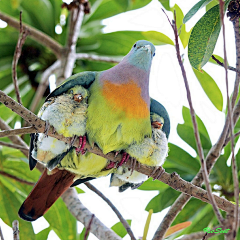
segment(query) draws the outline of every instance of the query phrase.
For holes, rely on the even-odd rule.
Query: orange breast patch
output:
[[[120,84],[122,85],[112,83],[109,81],[104,81],[103,89],[102,91],[103,95],[110,103],[114,108],[119,109],[125,112],[127,117],[130,118],[145,118],[149,117],[149,109],[147,103],[142,99],[141,94],[141,90],[134,81],[132,81],[132,80],[125,84]]]

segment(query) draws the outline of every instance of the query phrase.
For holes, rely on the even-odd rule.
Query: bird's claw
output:
[[[81,153],[83,156],[86,152],[86,150],[84,150],[84,148],[86,144],[86,136],[80,136],[79,139],[79,145],[76,149],[77,154]]]
[[[161,178],[161,175],[165,172],[164,168],[163,168],[160,166],[156,166],[152,172],[149,177],[153,177],[153,181],[159,178],[160,176]],[[155,175],[154,177],[152,176]],[[157,175],[156,173],[157,171]]]
[[[106,167],[106,169],[109,169],[116,168],[117,163],[115,162],[110,161],[110,162]]]
[[[70,147],[72,147],[77,138],[77,135],[74,135],[71,139],[70,143]]]
[[[122,155],[122,158],[119,164],[118,163],[118,167],[122,166],[123,164],[127,162],[130,156],[128,153],[124,152]]]
[[[130,168],[131,172],[130,177],[132,175],[134,170],[136,166],[137,161],[136,160],[135,158],[131,158],[131,167]]]

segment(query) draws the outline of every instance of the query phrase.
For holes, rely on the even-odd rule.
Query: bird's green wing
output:
[[[169,137],[170,131],[170,119],[167,111],[163,105],[154,99],[151,98],[150,112],[153,113],[155,113],[162,117],[163,117],[164,121],[163,127],[162,130],[166,135],[167,139]]]
[[[53,91],[48,95],[45,101],[46,101],[50,98],[56,96],[58,96],[69,90],[71,88],[77,85],[80,85],[87,89],[89,88],[95,79],[96,72],[86,71],[88,72],[82,72],[74,75],[70,77]]]

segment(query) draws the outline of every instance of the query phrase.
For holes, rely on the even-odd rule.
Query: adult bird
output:
[[[151,119],[152,133],[152,137],[147,137],[139,144],[134,143],[127,148],[126,151],[128,153],[136,160],[143,164],[150,166],[156,166],[161,166],[164,162],[167,156],[168,152],[168,139],[170,131],[170,121],[169,116],[164,106],[155,100],[151,98],[151,114],[150,112]],[[123,165],[118,168],[115,173],[112,173],[110,181],[110,186],[119,186],[119,192],[123,192],[130,187],[134,189],[140,186],[143,182],[147,180],[147,176],[143,174],[136,171],[129,169]]]
[[[32,136],[30,147],[29,161],[31,170],[35,167],[37,161],[43,162],[52,172],[45,170],[43,174],[19,210],[20,217],[29,221],[34,221],[45,213],[63,192],[78,179],[77,183],[86,181],[93,178],[108,175],[113,169],[108,169],[109,164],[108,160],[90,153],[86,153],[86,155],[76,154],[84,152],[84,135],[86,132],[89,142],[93,145],[95,142],[102,150],[105,154],[111,151],[118,151],[127,149],[133,142],[139,143],[146,137],[151,137],[150,108],[149,85],[149,76],[152,59],[155,53],[155,48],[153,44],[144,40],[140,40],[134,44],[130,51],[119,64],[108,70],[100,72],[85,72],[74,75],[56,89],[48,96],[45,104],[40,112],[40,116],[54,127],[56,131],[68,137],[81,136],[82,142],[79,150],[58,140],[47,137],[37,134]],[[128,155],[125,153],[120,165],[126,160]],[[59,97],[65,99],[57,100]],[[75,114],[79,115],[75,118]]]

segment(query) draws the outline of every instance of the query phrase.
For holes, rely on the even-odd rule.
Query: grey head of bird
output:
[[[138,40],[133,46],[129,53],[124,57],[123,61],[126,61],[132,65],[133,65],[141,69],[148,71],[150,70],[151,66],[152,59],[155,54],[155,49],[154,45],[150,42],[145,40]]]

